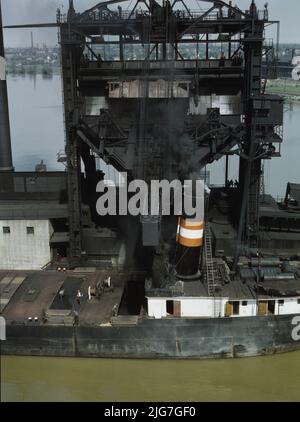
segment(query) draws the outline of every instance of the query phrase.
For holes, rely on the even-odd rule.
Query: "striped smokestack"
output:
[[[13,171],[12,154],[11,146],[10,127],[9,122],[8,99],[7,93],[6,72],[6,64],[4,50],[3,31],[2,24],[1,1],[0,2],[0,172]]]
[[[187,278],[197,278],[199,275],[199,264],[201,251],[203,240],[204,221],[193,218],[180,217],[178,222],[176,242],[177,240],[177,261],[176,270],[178,277]]]
[[[196,205],[197,212],[193,215],[188,216],[184,213],[178,220],[176,243],[175,266],[178,279],[179,277],[187,281],[200,278],[200,272],[199,267],[203,241],[204,221],[204,182],[201,180],[197,180],[192,183],[193,189],[189,192],[184,190],[184,204],[188,199]]]

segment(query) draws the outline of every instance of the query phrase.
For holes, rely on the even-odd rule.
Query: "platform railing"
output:
[[[149,10],[136,10],[133,14],[130,10],[118,11],[112,10],[109,12],[104,9],[100,10],[91,11],[84,20],[81,21],[82,15],[79,13],[74,16],[73,21],[84,22],[108,22],[130,20],[140,20],[149,17]],[[173,12],[178,20],[187,21],[191,22],[201,18],[203,15],[203,21],[218,21],[223,19],[234,20],[240,20],[249,19],[250,15],[245,15],[237,11],[230,9],[222,9],[222,11],[213,11],[205,16],[205,13],[209,10],[189,10],[189,12],[185,10],[176,10]],[[256,18],[259,20],[268,20],[268,10],[264,9],[257,12]],[[57,23],[67,23],[67,14],[57,13]]]
[[[225,68],[239,69],[243,70],[243,64],[238,66],[233,64],[233,60],[229,59],[225,59],[224,65],[220,66],[219,59],[214,59],[210,60],[179,60],[175,62],[171,60],[167,61],[158,61],[154,60],[149,63],[149,69],[155,70],[155,69],[159,70],[172,68],[173,69],[219,69],[221,70]],[[118,60],[101,61],[93,60],[86,61],[82,61],[81,68],[85,68],[94,69],[98,68],[102,70],[119,70],[142,69],[143,67],[144,60],[126,60],[122,61]]]

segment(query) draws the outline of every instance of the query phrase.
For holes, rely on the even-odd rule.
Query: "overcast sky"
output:
[[[63,11],[66,12],[67,8],[68,0],[0,0],[2,3],[3,23],[7,25],[47,22],[55,22],[56,16],[56,9],[63,6]],[[299,28],[300,4],[300,0],[268,0],[269,5],[270,17],[273,20],[281,20],[280,41],[284,43],[300,43]],[[30,46],[30,30],[25,29],[21,30],[10,29],[5,31],[5,43],[7,47],[26,46]],[[54,46],[57,42],[57,35],[56,30],[52,29],[33,30],[35,43],[46,43]],[[74,4],[77,11],[81,12],[96,4],[99,0],[74,0]],[[241,9],[245,9],[249,7],[251,0],[233,0],[233,4],[237,4]],[[192,9],[196,9],[197,7],[197,0],[186,0],[186,4]],[[258,7],[262,8],[266,1],[264,0],[256,0]],[[134,0],[124,3],[123,7],[125,10],[129,4],[134,4]],[[207,8],[207,4],[202,1],[198,1],[198,4],[202,7]]]

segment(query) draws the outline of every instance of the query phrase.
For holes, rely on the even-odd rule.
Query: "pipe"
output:
[[[279,267],[281,263],[280,259],[276,257],[270,257],[268,258],[251,258],[251,266],[254,267],[259,267],[257,266],[266,267],[272,266],[276,267]]]
[[[294,273],[279,273],[281,274],[265,275],[264,274],[264,279],[265,281],[272,280],[288,280],[295,279],[295,277]]]
[[[1,0],[0,1],[0,172],[9,172],[14,170],[12,160],[11,140],[10,131],[9,117],[8,100],[7,90],[6,73],[6,65],[4,51],[3,31],[2,22],[1,4]]]

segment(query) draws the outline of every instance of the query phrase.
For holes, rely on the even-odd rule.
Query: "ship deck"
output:
[[[116,314],[126,316],[127,312],[124,308],[122,299],[125,291],[126,282],[134,279],[130,271],[121,272],[116,270],[100,270],[88,268],[78,268],[72,271],[0,271],[0,284],[1,312],[8,325],[73,325],[96,326],[110,324]],[[295,278],[287,279],[262,280],[258,283],[246,270],[244,279],[234,279],[229,282],[220,282],[216,288],[216,297],[228,297],[232,300],[239,299],[259,299],[300,295],[300,280],[299,261],[292,265],[298,274]],[[196,297],[207,297],[207,287],[200,280],[183,283],[183,289],[179,296]],[[88,294],[89,287],[94,288],[98,282],[106,279],[111,276],[112,288],[104,288],[100,296],[89,299]],[[163,289],[156,289],[150,293],[154,296],[165,296],[167,292]],[[77,295],[79,289],[82,296],[79,301]]]
[[[115,273],[112,271],[83,269],[75,271],[0,271],[1,301],[1,313],[9,324],[26,324],[31,323],[35,325],[43,325],[49,323],[45,315],[48,311],[52,315],[66,315],[71,312],[77,314],[80,322],[85,325],[95,325],[109,322],[112,316],[112,311],[114,307],[118,308],[120,305],[124,289],[126,278],[126,274]],[[98,281],[107,279],[110,275],[113,289],[104,290],[102,294],[99,298],[93,297],[89,301],[88,294],[88,290],[89,286],[94,287]],[[79,289],[83,296],[78,304],[77,299],[77,289]],[[64,295],[60,302],[59,291],[64,290]]]

